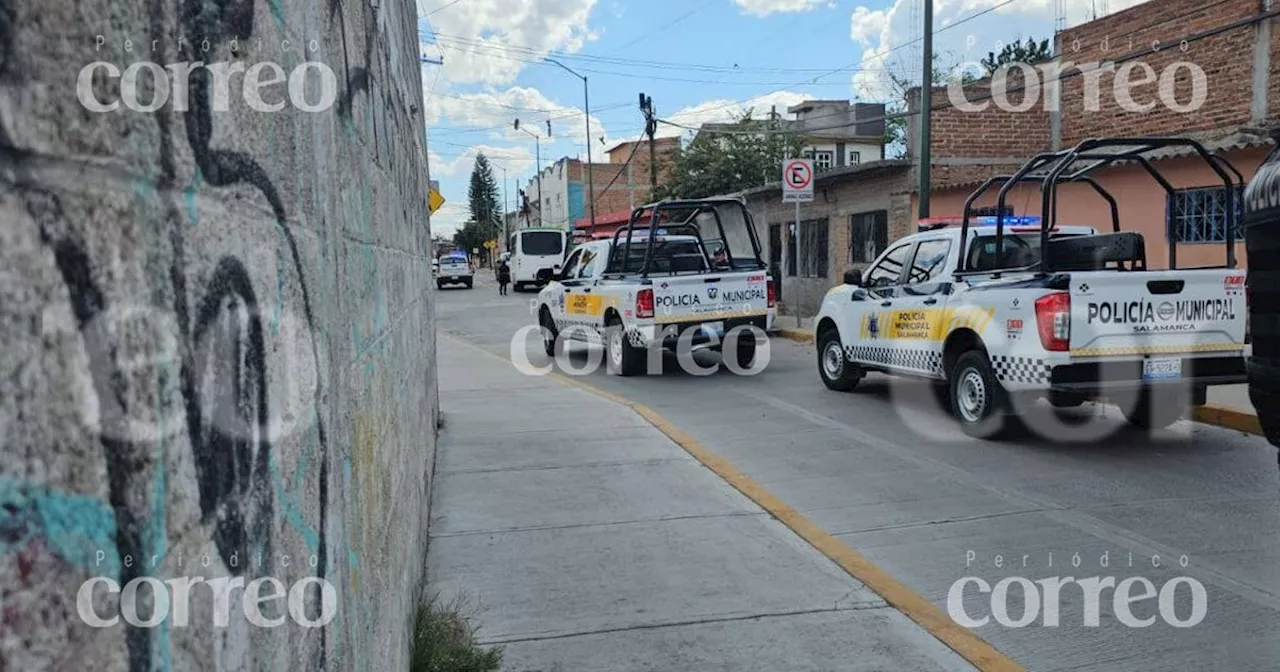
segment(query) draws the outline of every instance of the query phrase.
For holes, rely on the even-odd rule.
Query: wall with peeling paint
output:
[[[0,669],[188,670],[329,669],[385,670],[406,668],[414,606],[423,593],[428,492],[437,414],[424,126],[414,3],[395,0],[0,0],[0,535]],[[335,104],[322,111],[254,111],[232,78],[227,108],[206,68],[191,74],[187,110],[89,112],[77,98],[77,79],[85,65],[102,60],[124,70],[133,62],[277,62],[287,72],[307,60],[323,62],[335,73]],[[216,602],[207,584],[192,587],[186,625],[172,612],[155,627],[89,627],[78,612],[77,593],[87,579],[104,576],[116,582],[183,577],[276,578],[288,587],[305,577],[321,577],[335,588],[336,617],[325,627],[254,627],[242,612],[242,591],[232,592],[226,624],[215,621]],[[86,84],[99,101],[119,100],[122,82],[100,69]],[[100,619],[120,615],[123,601],[99,584],[88,604]],[[308,591],[297,609],[308,620],[322,615],[319,589]],[[143,618],[160,603],[146,586],[137,594]],[[141,100],[151,101],[156,85],[146,73],[138,80]],[[288,616],[283,599],[262,608],[264,617]],[[282,99],[283,84],[263,98]],[[305,81],[315,101],[317,78]]]

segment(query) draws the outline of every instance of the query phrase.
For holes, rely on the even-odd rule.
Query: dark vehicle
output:
[[[1247,289],[1252,345],[1253,350],[1248,367],[1250,396],[1265,435],[1272,444],[1280,446],[1280,147],[1271,152],[1246,190],[1244,197],[1244,225],[1249,263]],[[1280,143],[1280,132],[1275,137]]]

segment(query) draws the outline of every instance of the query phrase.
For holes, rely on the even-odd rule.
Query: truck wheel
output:
[[[438,290],[442,290],[444,286],[444,283],[439,281],[435,284],[437,284],[437,288]]]
[[[516,293],[522,293],[524,287],[523,283],[517,282],[512,284],[512,291]]]
[[[539,321],[543,338],[545,354],[549,357],[554,358],[563,348],[556,326],[548,311],[544,309],[540,313]]]
[[[822,333],[819,340],[818,355],[818,369],[823,383],[831,390],[843,392],[848,392],[854,390],[865,375],[859,367],[848,361],[837,329],[830,329]]]
[[[950,391],[952,411],[964,432],[971,437],[983,439],[996,439],[1003,435],[1013,424],[1007,416],[1009,408],[1007,394],[996,378],[986,354],[978,349],[964,353],[958,360],[950,377]]]
[[[748,329],[746,329],[739,333],[736,350],[737,360],[738,366],[744,369],[748,369],[753,366],[756,355],[758,345],[756,339],[755,333]]]
[[[473,280],[468,280],[465,282],[465,286],[468,290],[473,288]]]
[[[1178,391],[1156,391],[1148,389],[1140,393],[1137,399],[1130,407],[1122,409],[1129,424],[1140,429],[1149,431],[1163,429],[1173,424],[1181,418],[1188,406],[1183,394]]]
[[[621,321],[616,317],[612,317],[606,327],[606,347],[609,360],[608,368],[611,373],[625,377],[635,376],[643,373],[645,361],[645,351],[641,348],[637,348],[631,345]]]

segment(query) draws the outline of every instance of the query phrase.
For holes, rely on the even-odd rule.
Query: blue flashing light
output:
[[[1042,222],[1042,218],[1037,216],[1007,216],[1003,218],[1004,226],[1040,226]],[[972,225],[979,226],[997,226],[999,219],[997,216],[983,216],[970,219]]]

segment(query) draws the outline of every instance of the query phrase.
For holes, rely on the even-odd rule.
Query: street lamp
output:
[[[594,235],[595,220],[594,185],[592,171],[592,159],[590,138],[591,134],[588,86],[588,78],[584,75],[578,73],[556,60],[547,57],[546,61],[555,64],[583,81],[584,91],[584,110],[587,153],[587,175],[589,186],[589,203],[590,233]]]
[[[519,118],[514,119],[514,129],[525,132],[535,138],[536,157],[537,179],[539,214],[539,226],[543,223],[542,217],[543,199],[542,201],[541,178],[540,151],[540,136],[536,133],[525,128],[521,128]],[[551,126],[549,118],[546,122],[548,138],[551,136]]]

